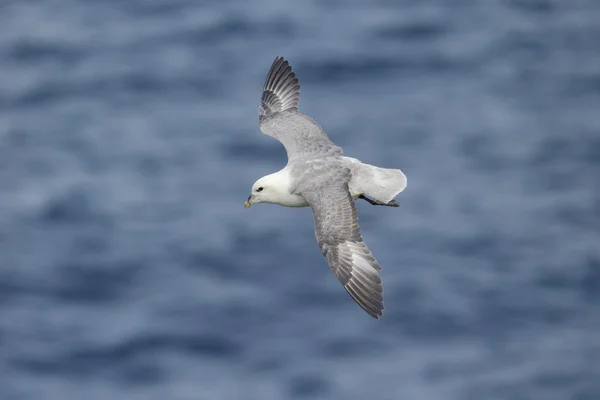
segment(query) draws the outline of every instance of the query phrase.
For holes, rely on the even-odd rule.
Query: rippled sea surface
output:
[[[0,345],[0,399],[182,399],[495,399],[591,400],[600,398],[600,22],[600,3],[594,0],[418,1],[202,1],[180,0],[132,1],[34,0],[6,2],[0,13]],[[258,205],[246,211],[242,206],[255,179],[285,166],[285,150],[258,130],[258,107],[264,76],[276,55],[288,58],[302,80],[301,110],[317,120],[346,154],[379,166],[401,168],[408,175],[408,189],[398,197],[401,208],[374,207],[363,201],[358,204],[363,236],[382,265],[387,309],[382,320],[373,320],[353,302],[329,270],[314,239],[311,210]]]

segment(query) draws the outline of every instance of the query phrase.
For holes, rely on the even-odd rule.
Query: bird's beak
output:
[[[250,195],[247,200],[244,204],[244,206],[245,208],[249,208],[254,202],[254,195]]]

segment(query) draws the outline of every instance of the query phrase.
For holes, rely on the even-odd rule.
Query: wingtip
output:
[[[366,313],[374,319],[377,320],[381,319],[383,316],[383,309],[382,309],[377,312],[373,312],[366,310],[363,308],[364,311],[366,311]]]
[[[298,110],[300,85],[298,79],[289,62],[283,56],[276,56],[270,68],[265,80],[261,102],[259,118],[260,121],[275,113],[288,110]]]
[[[382,318],[384,313],[384,308],[383,304],[381,304],[381,309],[376,313],[372,314],[368,313],[375,319],[378,320]]]

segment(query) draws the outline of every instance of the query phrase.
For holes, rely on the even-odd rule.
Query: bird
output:
[[[379,273],[381,267],[363,240],[360,230],[355,200],[362,199],[373,205],[395,207],[400,205],[393,199],[407,187],[407,178],[400,169],[382,168],[364,163],[355,158],[345,156],[342,149],[333,143],[322,128],[311,117],[299,112],[300,83],[288,60],[278,56],[274,60],[265,79],[259,111],[259,126],[263,134],[274,138],[282,143],[287,153],[288,162],[283,169],[260,178],[253,184],[250,195],[244,204],[245,209],[257,203],[269,203],[289,207],[311,207],[314,219],[315,235],[320,249],[333,273],[356,303],[373,318],[378,319],[383,316],[384,306],[382,281]]]

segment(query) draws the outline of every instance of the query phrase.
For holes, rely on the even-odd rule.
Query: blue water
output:
[[[600,3],[594,0],[418,1],[197,1],[183,0],[127,1],[40,0],[7,2],[0,13],[0,369],[0,400],[51,399],[345,399],[499,399],[588,400],[600,398],[600,21]],[[301,110],[317,120],[346,154],[377,165],[404,169],[409,183],[396,209],[358,203],[363,236],[383,267],[386,310],[383,320],[373,320],[350,299],[328,268],[314,239],[311,210],[258,205],[246,211],[242,206],[255,179],[285,165],[285,150],[258,130],[258,103],[266,72],[276,54],[289,58],[302,83]]]

